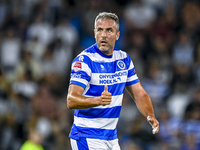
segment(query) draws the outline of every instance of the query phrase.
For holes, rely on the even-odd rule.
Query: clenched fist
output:
[[[105,88],[100,97],[101,99],[101,105],[106,106],[104,105],[109,105],[111,103],[112,99],[112,95],[109,91],[108,93],[108,87],[109,86],[105,85]]]

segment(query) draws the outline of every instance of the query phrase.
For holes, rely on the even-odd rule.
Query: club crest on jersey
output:
[[[81,62],[76,62],[73,67],[73,70],[76,72],[82,69],[82,65]]]
[[[121,69],[125,69],[125,63],[123,61],[119,60],[117,63],[117,66]]]

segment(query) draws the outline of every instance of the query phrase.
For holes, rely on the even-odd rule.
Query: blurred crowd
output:
[[[160,132],[153,136],[151,127],[137,109],[135,104],[126,91],[124,95],[123,105],[118,125],[118,135],[120,144],[122,150],[200,150],[200,31],[200,2],[197,0],[0,0],[0,150],[19,150],[23,143],[28,140],[37,139],[38,143],[46,150],[71,150],[68,136],[73,120],[73,110],[69,110],[66,105],[66,98],[69,82],[71,62],[76,55],[89,46],[95,43],[93,30],[95,17],[100,12],[106,11],[115,13],[119,16],[120,22],[120,39],[116,42],[116,47],[125,51],[129,54],[133,61],[139,78],[146,91],[150,95],[155,110],[155,114],[160,123]]]

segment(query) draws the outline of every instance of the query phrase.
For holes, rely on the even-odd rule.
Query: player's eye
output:
[[[111,32],[112,32],[112,29],[109,29],[106,31]]]
[[[97,31],[102,31],[102,29],[100,28],[98,28]]]

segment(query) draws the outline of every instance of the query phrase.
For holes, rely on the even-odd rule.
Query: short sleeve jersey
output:
[[[116,128],[117,124],[120,114],[125,86],[134,84],[140,81],[139,80],[136,74],[134,65],[131,59],[127,53],[117,49],[114,50],[112,55],[106,55],[99,50],[96,44],[90,47],[82,52],[73,60],[72,65],[70,84],[75,84],[80,86],[84,88],[83,96],[92,97],[101,96],[101,94],[104,90],[105,85],[108,85],[108,90],[112,95],[112,101],[110,105],[102,106],[102,105],[87,109],[76,109],[74,113],[74,122],[69,137],[76,140],[81,137],[102,139],[107,140],[112,140],[117,138],[117,132]]]

